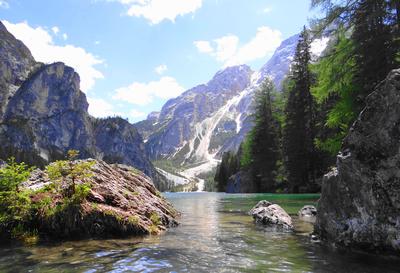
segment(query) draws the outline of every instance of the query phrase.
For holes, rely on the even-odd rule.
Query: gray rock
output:
[[[285,230],[292,230],[293,226],[291,217],[287,214],[285,210],[278,205],[270,203],[269,201],[264,200],[259,202],[256,206],[249,211],[256,223],[269,227],[277,228]]]
[[[92,158],[104,160],[110,163],[121,163],[134,166],[153,178],[157,186],[164,191],[167,187],[163,178],[155,169],[146,154],[142,138],[133,125],[120,118],[97,119],[92,117],[88,114],[88,104],[85,94],[81,92],[79,75],[71,68],[62,63],[55,63],[46,65],[35,62],[28,48],[8,32],[0,21],[0,160],[13,156],[18,160],[41,167],[52,161],[64,158],[68,150],[72,149],[79,150],[81,158]]]
[[[273,204],[273,203],[270,202],[266,200],[262,200],[258,202],[248,213],[249,215],[253,215],[255,210],[262,207],[267,207]]]
[[[365,250],[375,250],[393,251],[400,254],[400,127],[400,69],[392,71],[385,80],[376,87],[375,91],[368,96],[365,109],[360,114],[344,141],[342,149],[337,158],[337,168],[326,175],[323,181],[321,197],[318,203],[318,212],[315,230],[320,237],[337,245],[342,245]]]
[[[298,213],[299,219],[304,221],[314,223],[316,220],[317,210],[314,206],[310,205],[306,205],[301,208]]]
[[[0,21],[0,122],[4,113],[4,112],[10,98],[21,85],[32,71],[35,69],[36,63],[29,50],[22,42],[18,40],[10,33],[6,29],[4,25]]]

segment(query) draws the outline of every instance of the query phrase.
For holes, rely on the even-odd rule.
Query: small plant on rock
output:
[[[46,169],[50,179],[54,181],[58,182],[63,190],[63,195],[66,197],[71,197],[75,195],[75,194],[80,195],[76,197],[85,198],[90,191],[90,186],[84,182],[93,175],[91,169],[95,163],[94,161],[78,161],[76,160],[79,155],[79,152],[75,150],[69,150],[68,153],[68,160],[60,160],[53,163],[49,165]],[[77,185],[77,181],[83,182],[79,185]]]
[[[19,185],[28,179],[33,169],[32,167],[28,167],[25,163],[17,163],[14,157],[11,157],[7,162],[4,168],[0,168],[0,191],[14,191],[19,192]]]

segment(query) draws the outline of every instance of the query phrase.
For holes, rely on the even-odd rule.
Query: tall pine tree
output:
[[[361,111],[365,104],[364,101],[367,95],[371,93],[376,85],[386,77],[390,70],[394,68],[395,64],[395,53],[392,45],[393,41],[391,27],[388,23],[389,14],[388,13],[388,2],[385,0],[361,0],[358,4],[353,16],[353,20],[354,30],[352,36],[354,47],[354,53],[356,66],[354,78],[354,87],[360,91],[357,94],[357,112]]]
[[[314,142],[314,107],[313,98],[310,92],[312,77],[309,66],[311,60],[310,49],[310,41],[308,31],[304,28],[299,39],[291,69],[290,79],[292,82],[285,111],[286,115],[283,140],[285,166],[288,174],[287,178],[289,182],[291,192],[298,193],[300,189],[314,182],[314,169],[315,162],[314,157],[315,153]]]
[[[271,192],[275,191],[277,170],[277,162],[280,156],[278,129],[278,121],[274,118],[272,107],[271,94],[274,90],[273,83],[268,79],[267,79],[255,96],[255,112],[254,117],[255,125],[251,133],[251,147],[250,151],[252,160],[252,172],[257,192]]]

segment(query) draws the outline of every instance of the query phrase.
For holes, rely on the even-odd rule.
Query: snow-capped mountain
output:
[[[199,85],[185,92],[178,97],[170,100],[163,106],[160,112],[152,112],[147,119],[135,125],[143,136],[146,143],[146,148],[152,160],[167,160],[177,168],[181,169],[180,175],[190,179],[197,177],[202,173],[210,172],[217,164],[223,153],[227,151],[236,151],[246,135],[252,127],[251,117],[254,92],[258,89],[261,83],[268,77],[273,81],[276,87],[280,89],[284,77],[288,74],[298,40],[300,35],[294,35],[283,42],[264,66],[257,72],[252,71],[247,65],[229,67],[216,73],[214,77],[206,84]],[[314,56],[319,56],[326,46],[328,39],[324,38],[314,41],[311,48]]]

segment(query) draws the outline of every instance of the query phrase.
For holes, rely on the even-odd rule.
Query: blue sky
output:
[[[133,122],[144,119],[149,112],[160,110],[163,104],[169,99],[196,85],[207,82],[219,70],[227,66],[245,63],[249,65],[255,70],[260,68],[268,59],[281,41],[299,32],[310,16],[310,0],[63,0],[0,0],[0,18],[14,35],[28,45],[37,60],[45,62],[63,61],[77,70],[81,77],[81,88],[87,95],[90,105],[90,113],[96,116],[121,115]]]

